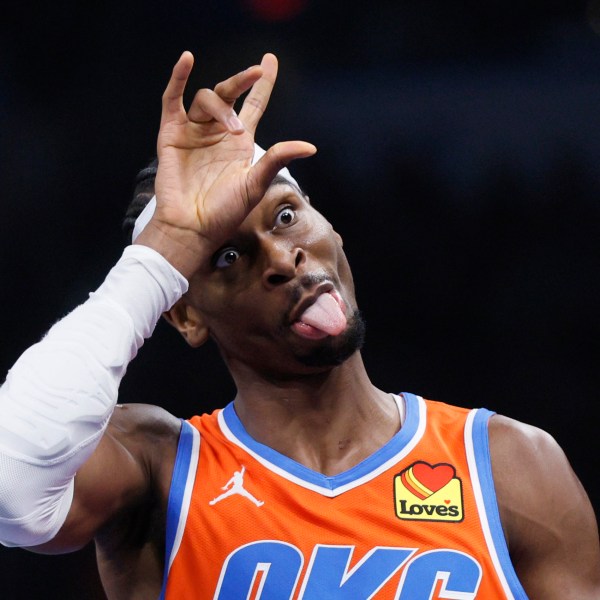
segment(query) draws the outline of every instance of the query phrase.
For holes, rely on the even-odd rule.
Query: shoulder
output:
[[[157,477],[162,478],[161,474],[165,469],[170,470],[175,457],[181,429],[181,420],[159,406],[144,404],[119,404],[115,408],[108,427],[107,434],[119,445],[125,448],[127,452]]]
[[[489,428],[490,451],[495,487],[506,533],[509,538],[513,538],[526,524],[520,520],[530,520],[529,512],[542,510],[541,498],[548,509],[556,502],[564,500],[562,490],[565,483],[570,483],[578,490],[580,486],[563,451],[555,439],[544,430],[501,415],[495,415],[490,419]]]
[[[489,428],[490,449],[494,479],[500,502],[505,504],[509,502],[525,507],[540,507],[540,499],[544,499],[546,507],[557,502],[579,503],[586,496],[562,448],[552,435],[537,427],[500,415],[495,415],[490,419]],[[568,486],[568,498],[565,498],[565,486]]]
[[[105,435],[99,449],[106,449],[105,462],[109,447],[113,447],[111,464],[120,463],[124,467],[136,465],[135,469],[147,482],[148,491],[166,495],[177,451],[182,421],[161,407],[147,404],[122,404],[115,407]]]
[[[600,556],[596,521],[593,509],[587,495],[559,444],[550,434],[536,427],[499,415],[493,415],[489,424],[490,455],[499,511],[513,563],[528,592],[534,597],[557,598],[576,597],[581,599],[594,597],[599,590]],[[567,591],[576,595],[560,595],[560,590]]]
[[[181,427],[181,420],[159,406],[144,404],[118,404],[114,409],[105,434],[96,451],[85,466],[89,468],[92,475],[101,480],[100,473],[118,465],[130,483],[139,480],[137,488],[142,497],[146,493],[156,493],[157,489],[167,489],[171,471],[176,455]]]
[[[490,448],[495,471],[502,475],[507,467],[510,472],[514,468],[515,461],[523,464],[527,470],[535,465],[540,466],[547,463],[549,455],[560,463],[566,462],[566,458],[556,440],[547,432],[539,428],[502,415],[495,414],[490,418],[489,427]],[[547,477],[547,470],[545,469],[538,474],[543,477]]]
[[[144,404],[117,404],[111,417],[108,428],[109,432],[117,437],[132,436],[137,436],[159,440],[177,439],[181,428],[181,420],[159,406]]]

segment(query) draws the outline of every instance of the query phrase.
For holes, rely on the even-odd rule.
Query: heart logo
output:
[[[431,465],[423,461],[418,461],[405,470],[401,475],[402,482],[409,491],[422,500],[427,498],[447,485],[455,476],[455,470],[453,466],[445,463],[440,463],[435,465]]]

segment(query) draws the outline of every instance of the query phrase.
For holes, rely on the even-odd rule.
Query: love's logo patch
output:
[[[459,522],[463,520],[464,516],[461,479],[457,477],[455,467],[446,463],[440,463],[433,465],[423,461],[417,461],[394,477],[394,491],[395,511],[398,518],[405,520]]]

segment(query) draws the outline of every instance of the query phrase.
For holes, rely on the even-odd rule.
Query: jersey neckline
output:
[[[355,466],[337,475],[327,476],[311,469],[267,446],[254,440],[247,432],[235,411],[233,401],[218,413],[218,420],[221,431],[229,441],[241,447],[268,469],[301,486],[331,497],[336,496],[374,478],[411,451],[423,435],[426,420],[425,403],[421,397],[402,392],[401,397],[393,395],[399,408],[403,398],[405,403],[405,416],[403,426],[386,444]]]

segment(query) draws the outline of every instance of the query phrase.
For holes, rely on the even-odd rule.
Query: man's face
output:
[[[345,360],[361,346],[365,328],[357,310],[351,273],[342,246],[341,239],[322,215],[290,185],[276,184],[270,187],[263,199],[242,224],[236,234],[215,253],[210,265],[191,280],[187,300],[202,316],[233,374],[241,365],[272,376],[283,377],[324,370]],[[329,303],[335,301],[333,313],[344,314],[347,323],[337,335],[328,334],[303,322],[302,317],[310,305],[320,306],[319,296],[329,294]]]

